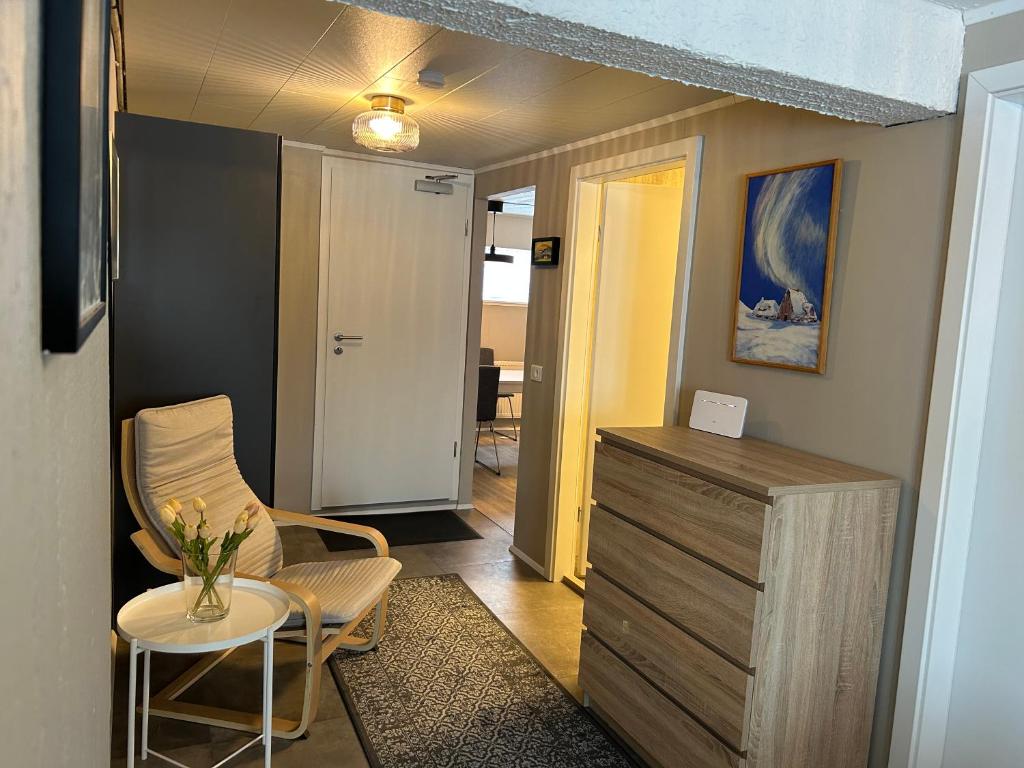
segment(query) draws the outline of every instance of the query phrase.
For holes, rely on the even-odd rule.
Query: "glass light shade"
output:
[[[402,152],[415,149],[419,143],[419,127],[416,121],[404,113],[405,103],[401,98],[389,96],[374,96],[371,103],[371,110],[358,115],[352,123],[353,139],[360,145],[373,150],[383,152]]]

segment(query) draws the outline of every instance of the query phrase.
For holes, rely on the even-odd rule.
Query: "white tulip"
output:
[[[197,530],[198,536],[205,540],[210,539],[212,534],[210,526],[204,521],[199,526]]]
[[[183,507],[180,501],[176,498],[172,497],[166,503],[170,506],[174,513],[180,513]]]
[[[259,521],[259,511],[257,511],[248,517],[247,525],[247,529],[251,531],[256,527]]]
[[[241,512],[236,518],[233,529],[235,534],[240,534],[246,530],[248,520],[248,516],[245,512]]]
[[[164,504],[159,507],[158,512],[162,523],[167,527],[171,527],[176,519],[176,514],[170,504]]]
[[[193,524],[189,523],[185,525],[184,533],[184,537],[186,541],[193,541],[197,538],[198,534],[197,527]]]
[[[193,498],[192,503],[194,510],[198,513],[202,514],[207,510],[207,506],[204,500],[201,497],[197,496]]]

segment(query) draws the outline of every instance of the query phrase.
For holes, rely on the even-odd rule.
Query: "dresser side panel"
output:
[[[789,768],[796,765],[827,765],[833,768],[862,767],[867,761],[886,604],[899,488],[877,489],[779,496],[771,512],[765,588],[754,655],[758,672],[755,678],[747,745],[749,766],[760,768]]]

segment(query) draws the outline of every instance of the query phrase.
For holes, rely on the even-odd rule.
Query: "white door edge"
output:
[[[967,91],[926,435],[889,764],[914,768],[940,768],[943,759],[978,467],[991,368],[998,304],[989,299],[999,295],[1016,164],[1021,138],[1021,107],[1006,98],[1024,91],[1023,61],[975,72],[967,77]]]

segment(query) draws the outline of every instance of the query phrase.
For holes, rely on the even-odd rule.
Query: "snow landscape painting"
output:
[[[823,373],[824,367],[841,166],[840,160],[748,175],[741,248],[732,357],[733,361]]]

